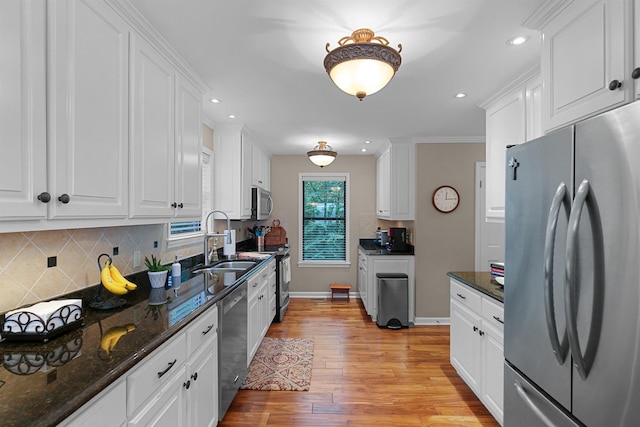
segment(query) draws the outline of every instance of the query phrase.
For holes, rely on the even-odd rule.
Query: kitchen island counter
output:
[[[375,239],[369,239],[359,239],[359,245],[366,254],[367,255],[380,255],[384,256],[405,255],[414,255],[414,249],[413,245],[407,244],[407,250],[403,251],[398,251],[390,252],[384,247],[376,243]]]
[[[483,293],[503,303],[504,303],[504,287],[491,279],[491,274],[488,272],[473,272],[451,272],[447,273],[448,276]]]

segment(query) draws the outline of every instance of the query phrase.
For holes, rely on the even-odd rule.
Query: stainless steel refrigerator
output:
[[[552,133],[532,141],[507,149],[505,276],[505,425],[509,427],[548,426],[639,426],[640,420],[640,102],[636,102]]]

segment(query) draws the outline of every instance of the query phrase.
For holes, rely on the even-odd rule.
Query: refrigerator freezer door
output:
[[[640,103],[634,103],[576,125],[575,164],[575,186],[588,184],[589,189],[578,227],[578,252],[576,262],[577,285],[574,295],[580,356],[584,358],[589,369],[585,380],[574,367],[573,382],[573,415],[589,426],[636,426],[640,417],[640,170]],[[602,244],[604,262],[598,260],[597,249]],[[598,278],[598,266],[602,262],[604,269],[603,278]],[[598,221],[593,212],[599,212],[601,227],[591,226]],[[602,243],[597,240],[598,228],[602,229]]]
[[[507,149],[506,198],[505,283],[505,358],[570,412],[571,406],[571,362],[568,350],[564,304],[564,258],[567,222],[572,194],[572,170],[573,128],[569,127],[538,139]],[[547,232],[549,217],[555,218],[551,208],[557,189],[563,185],[567,190],[556,209],[555,234]],[[564,351],[564,357],[556,357],[552,343],[554,339]],[[513,409],[507,404],[505,408],[505,419]],[[550,275],[545,280],[545,267]],[[545,240],[549,240],[545,249]]]
[[[512,426],[523,427],[578,427],[578,424],[573,421],[568,415],[561,410],[524,378],[518,374],[514,369],[505,363],[505,373],[504,377],[505,381],[505,406],[510,408],[509,413],[505,412],[504,425],[508,427]]]

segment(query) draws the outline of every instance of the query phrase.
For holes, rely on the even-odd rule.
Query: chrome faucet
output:
[[[208,241],[210,237],[222,236],[226,237],[226,243],[232,243],[231,233],[230,220],[229,216],[224,212],[219,210],[214,210],[208,214],[205,221],[204,246],[204,250],[205,264],[210,264],[212,257],[212,253],[209,253]],[[220,213],[226,217],[227,225],[227,233],[219,234],[214,233],[210,234],[208,228],[209,219],[213,213]],[[215,216],[212,221],[215,225]]]

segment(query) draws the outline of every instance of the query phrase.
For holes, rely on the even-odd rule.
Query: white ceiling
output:
[[[468,141],[482,139],[485,132],[485,114],[479,105],[510,80],[539,62],[540,36],[521,25],[546,0],[180,0],[129,0],[182,56],[211,88],[205,95],[204,115],[213,123],[243,125],[274,154],[304,154],[320,140],[327,140],[339,154],[360,154],[366,140],[372,141],[366,154],[372,154],[391,137],[413,137],[421,140]],[[393,48],[402,43],[402,65],[388,86],[361,102],[339,90],[330,80],[323,67],[326,42],[335,48],[339,39],[362,27],[371,28],[376,34],[387,38]],[[520,34],[530,35],[529,42],[519,47],[507,45],[507,39]],[[461,100],[453,96],[463,91],[469,95]],[[214,97],[222,100],[218,105],[207,101]]]

